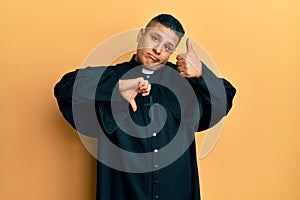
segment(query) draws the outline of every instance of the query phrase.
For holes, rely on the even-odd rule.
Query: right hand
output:
[[[132,109],[135,112],[137,110],[137,106],[135,100],[135,98],[139,92],[140,94],[141,92],[142,96],[146,96],[150,94],[151,86],[148,81],[141,77],[138,77],[140,78],[121,80],[119,80],[119,90],[122,97],[130,104]]]

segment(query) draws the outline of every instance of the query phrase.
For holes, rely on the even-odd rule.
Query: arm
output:
[[[142,78],[129,79],[125,80],[119,80],[123,73],[124,72],[117,72],[114,67],[89,67],[87,68],[78,70],[68,73],[55,85],[54,92],[55,96],[57,99],[60,110],[65,118],[74,128],[87,135],[91,135],[91,133],[95,131],[90,127],[92,121],[96,118],[102,123],[104,128],[107,128],[106,125],[110,127],[116,127],[116,124],[111,120],[108,122],[102,122],[108,119],[111,114],[110,107],[112,101],[120,103],[114,105],[124,105],[124,100],[130,103],[134,111],[137,109],[134,98],[139,92],[144,96],[149,95],[151,84]],[[118,87],[120,93],[112,97],[112,93],[115,87]],[[74,117],[77,123],[75,128]],[[97,113],[97,117],[95,117],[95,109]],[[94,109],[96,105],[98,108]]]
[[[111,94],[118,80],[118,75],[114,73],[113,67],[87,67],[87,68],[75,70],[64,75],[60,81],[55,85],[54,90],[54,94],[58,102],[59,108],[62,113],[64,117],[72,126],[75,129],[82,128],[79,131],[90,136],[93,131],[89,129],[89,124],[92,119],[91,114],[95,113],[95,101],[109,102],[111,98]],[[73,112],[74,106],[82,111],[81,115],[76,115],[76,122],[80,122],[82,125],[79,127],[75,127]],[[120,99],[114,99],[117,101]]]
[[[199,105],[202,111],[198,131],[202,131],[211,127],[218,123],[223,117],[227,115],[232,106],[232,102],[236,92],[236,90],[226,79],[219,78],[202,63],[202,74],[200,78],[190,78],[188,79],[194,90],[197,96]]]
[[[201,109],[200,114],[201,116],[199,124],[198,131],[201,131],[209,128],[213,126],[217,123],[228,113],[232,106],[232,101],[236,92],[235,88],[230,84],[227,80],[219,78],[211,71],[206,67],[204,63],[200,62],[197,55],[193,49],[192,45],[189,39],[187,39],[186,44],[187,48],[187,52],[180,54],[176,57],[177,61],[178,70],[181,76],[187,78],[194,90],[197,96],[200,109]]]
[[[118,81],[119,77],[116,73],[114,73],[113,67],[89,67],[82,69],[78,69],[72,72],[70,72],[63,76],[61,80],[55,85],[54,92],[55,96],[60,103],[62,101],[68,103],[88,103],[92,101],[111,101],[111,94],[114,88]]]

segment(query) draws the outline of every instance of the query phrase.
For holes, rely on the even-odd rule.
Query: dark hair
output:
[[[181,39],[185,33],[185,32],[182,25],[176,18],[169,14],[161,14],[150,20],[150,21],[146,26],[146,28],[149,27],[153,26],[153,23],[160,23],[168,28],[169,28],[174,31],[179,38],[180,41]]]

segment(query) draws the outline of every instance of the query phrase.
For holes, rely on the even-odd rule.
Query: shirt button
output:
[[[158,165],[156,164],[153,166],[156,168],[158,168]]]
[[[154,181],[155,184],[158,184],[159,182],[156,178]]]
[[[157,133],[154,132],[153,135],[154,137],[157,136]]]
[[[159,196],[157,195],[155,195],[155,199],[159,199]]]
[[[158,153],[158,149],[154,149],[154,153]]]

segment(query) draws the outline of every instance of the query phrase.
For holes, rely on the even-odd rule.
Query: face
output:
[[[153,70],[157,70],[161,68],[168,60],[170,56],[174,51],[176,47],[179,42],[179,38],[174,31],[170,29],[159,23],[155,23],[154,26],[150,27],[146,29],[141,29],[138,35],[137,40],[138,41],[137,52],[135,60],[141,64],[144,64],[147,69]]]

